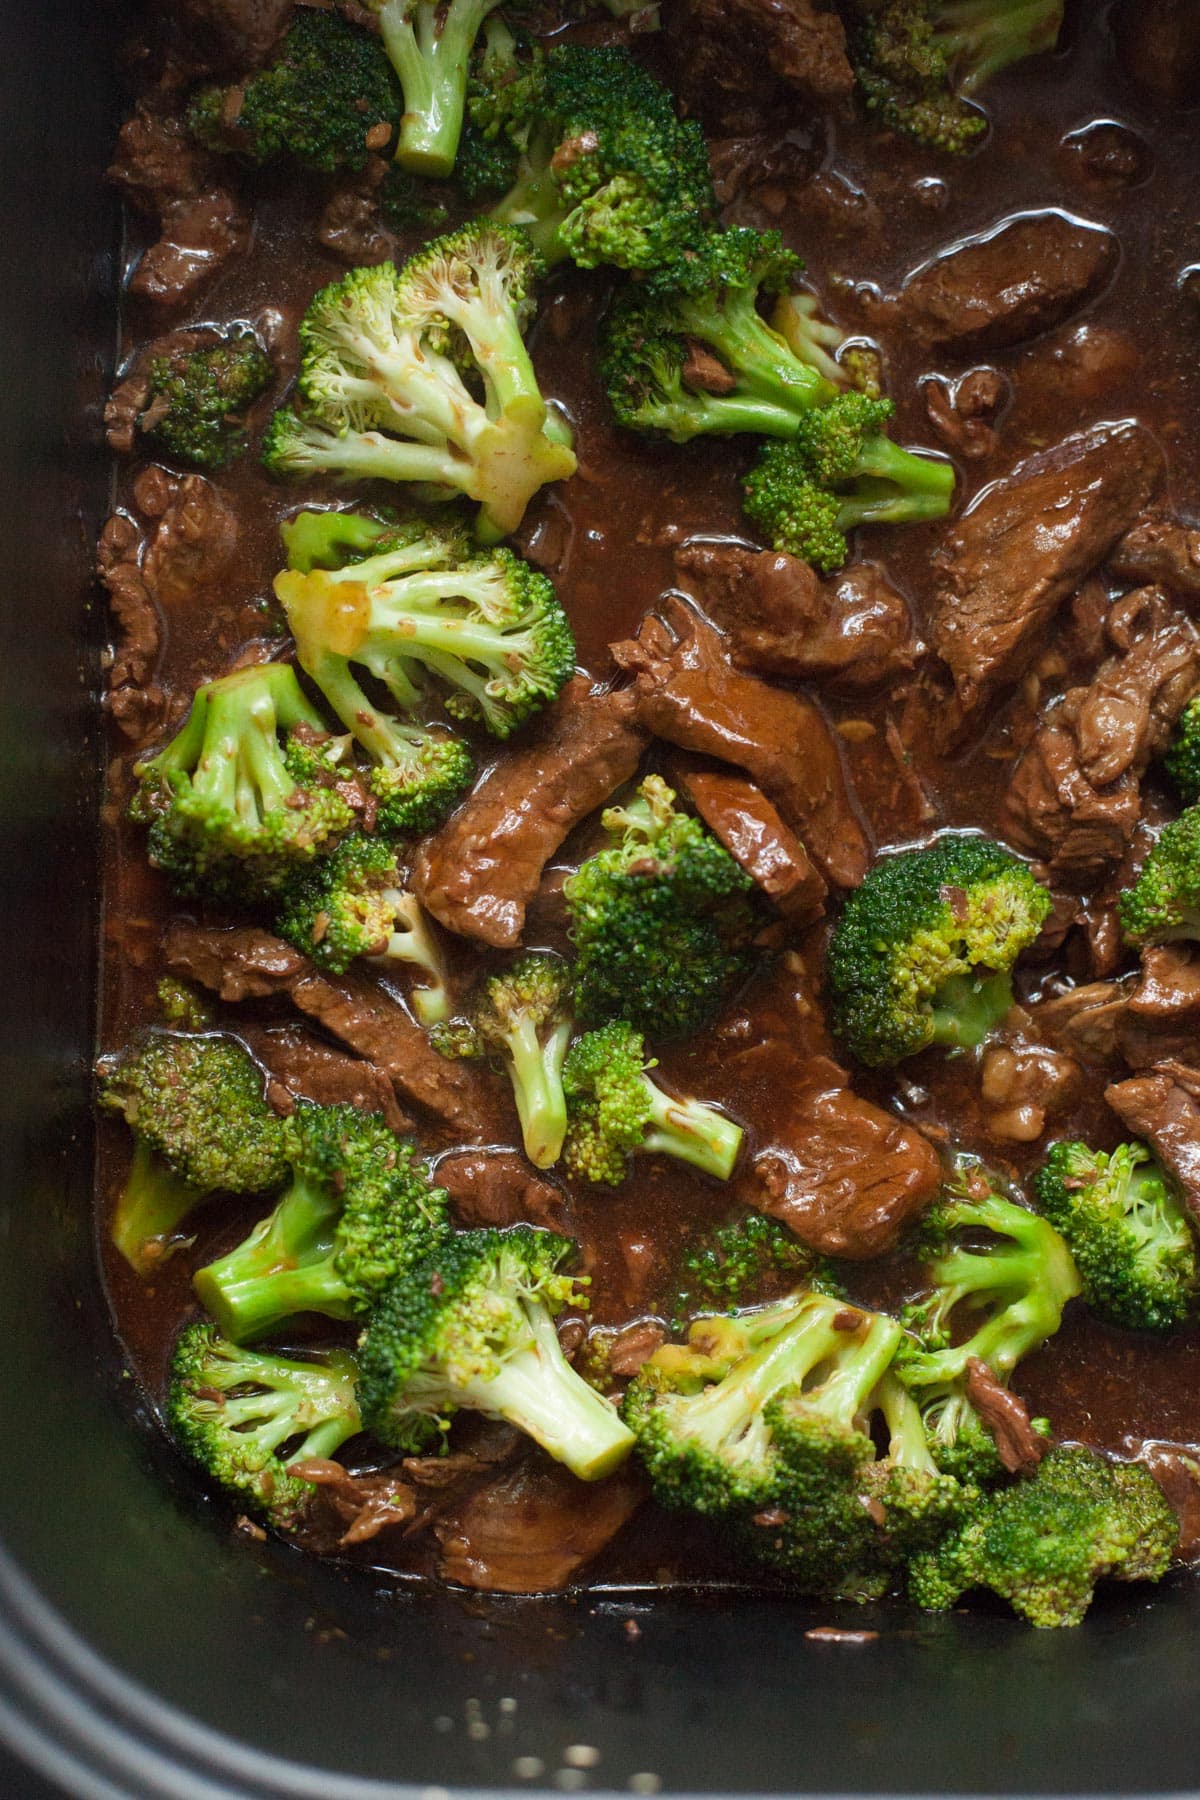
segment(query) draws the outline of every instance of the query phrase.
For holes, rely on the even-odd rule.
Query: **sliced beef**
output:
[[[1200,85],[1200,42],[1194,0],[1122,0],[1114,10],[1113,25],[1119,62],[1136,85],[1156,101],[1171,108],[1195,105]]]
[[[1142,952],[1140,972],[1124,1006],[1117,1031],[1122,1054],[1132,1068],[1143,1069],[1166,1059],[1195,1060],[1200,1054],[1200,945],[1180,943],[1146,947]]]
[[[820,0],[672,0],[662,12],[678,90],[688,110],[724,128],[758,125],[767,106],[799,97],[818,106],[850,95],[855,80],[846,53],[845,33],[836,12]]]
[[[1077,889],[1091,886],[1122,859],[1141,816],[1141,778],[1152,759],[1160,755],[1185,704],[1200,683],[1200,630],[1158,589],[1147,587],[1116,602],[1108,619],[1108,638],[1115,652],[1102,664],[1090,686],[1070,689],[1048,713],[1016,765],[1001,816],[1002,828],[1016,845],[1044,860],[1054,881]]]
[[[1119,1063],[1122,1053],[1122,1028],[1131,986],[1129,980],[1088,983],[1029,1008],[1032,1029],[1047,1043],[1056,1045],[1081,1062],[1114,1065]]]
[[[983,461],[995,451],[997,444],[997,420],[1010,392],[1009,382],[997,369],[981,367],[969,371],[955,381],[932,375],[922,383],[922,391],[929,420],[945,443],[966,461]]]
[[[1164,1167],[1175,1177],[1195,1222],[1200,1225],[1200,1071],[1179,1061],[1166,1060],[1147,1073],[1109,1086],[1105,1091],[1106,1100],[1130,1132],[1150,1145]]]
[[[97,549],[97,573],[106,590],[119,633],[108,675],[108,707],[122,733],[138,746],[160,730],[168,707],[162,687],[154,679],[161,648],[161,623],[141,570],[142,533],[128,516],[118,513],[105,522]]]
[[[170,7],[170,18],[179,44],[187,60],[194,68],[238,74],[245,73],[266,64],[290,24],[296,0],[180,0]]]
[[[1005,1469],[1014,1474],[1029,1474],[1036,1468],[1051,1446],[1051,1439],[1034,1429],[1023,1401],[998,1381],[987,1363],[976,1357],[967,1360],[967,1397],[993,1437],[1001,1461]]]
[[[307,1458],[290,1465],[289,1472],[313,1484],[317,1491],[303,1528],[305,1544],[321,1553],[369,1542],[386,1529],[409,1524],[419,1508],[414,1487],[390,1474],[354,1475],[338,1462],[322,1458]]]
[[[397,248],[397,238],[383,223],[380,212],[379,187],[390,166],[382,157],[370,156],[362,172],[342,176],[334,186],[318,220],[316,232],[318,244],[349,266],[373,266],[393,258]]]
[[[792,923],[798,926],[811,922],[822,914],[827,888],[803,846],[764,794],[744,777],[728,769],[715,770],[681,766],[672,768],[672,778],[704,822],[772,903]]]
[[[638,720],[665,741],[743,768],[774,803],[828,880],[842,887],[858,885],[870,859],[866,837],[850,794],[833,733],[820,710],[806,697],[771,686],[730,668],[720,634],[680,598],[666,596],[659,614],[644,619],[635,639],[611,646],[616,662],[634,675]]]
[[[143,510],[157,517],[157,526],[144,554],[143,575],[152,594],[166,612],[186,606],[206,594],[213,596],[231,569],[238,548],[239,528],[237,515],[212,484],[196,473],[176,479],[155,468],[154,500],[146,498],[148,483],[144,477],[136,491]]]
[[[1179,1521],[1179,1537],[1174,1554],[1177,1561],[1193,1565],[1200,1557],[1200,1461],[1195,1446],[1151,1439],[1127,1439],[1122,1445],[1122,1454],[1129,1459],[1143,1463],[1160,1488]]]
[[[562,1192],[548,1179],[535,1173],[524,1158],[510,1151],[454,1151],[438,1161],[435,1179],[448,1190],[458,1223],[469,1229],[528,1223],[560,1232],[568,1231],[567,1210]]]
[[[397,1103],[393,1085],[385,1072],[364,1059],[334,1048],[301,1028],[240,1026],[238,1031],[270,1076],[267,1097],[275,1110],[286,1117],[294,1108],[297,1097],[321,1104],[345,1104],[382,1115],[392,1130],[402,1133],[412,1128],[413,1120]]]
[[[1061,322],[1099,291],[1115,270],[1119,252],[1112,232],[1053,209],[1017,215],[992,230],[959,243],[909,274],[897,296],[866,302],[867,313],[879,323],[896,326],[927,344],[969,354],[1014,345]]]
[[[1138,425],[1121,422],[1099,425],[1029,459],[984,492],[965,515],[953,524],[935,560],[936,583],[929,622],[933,646],[952,674],[961,711],[968,714],[1000,688],[1017,680],[1043,645],[1050,620],[1143,509],[1163,474],[1162,455],[1152,436]]]
[[[1134,584],[1158,584],[1181,599],[1200,601],[1200,529],[1190,528],[1168,514],[1153,512],[1141,519],[1122,537],[1110,559],[1109,567],[1122,579]]]
[[[992,1137],[1010,1143],[1032,1143],[1044,1134],[1049,1120],[1069,1110],[1082,1099],[1085,1086],[1082,1071],[1074,1057],[1037,1041],[1020,1027],[1007,1029],[985,1048],[980,1069],[980,1094],[986,1113],[987,1126]]]
[[[701,607],[727,635],[730,654],[736,666],[753,672],[816,680],[833,692],[856,693],[910,671],[920,653],[907,604],[878,564],[855,563],[827,582],[822,582],[809,565],[785,554],[754,551],[728,543],[690,543],[675,552],[676,567],[693,578]]]
[[[634,1322],[614,1334],[608,1345],[608,1366],[614,1376],[621,1379],[632,1378],[664,1343],[667,1335],[664,1326],[656,1319],[642,1319]]]
[[[119,134],[117,155],[108,175],[132,204],[158,222],[161,236],[143,255],[129,282],[130,292],[160,306],[174,306],[194,297],[219,269],[249,242],[250,218],[242,200],[227,183],[227,176],[219,161],[197,147],[187,135],[182,118],[141,101]]]
[[[545,865],[575,825],[605,803],[615,790],[635,773],[648,736],[634,718],[635,703],[632,694],[593,691],[586,677],[577,675],[521,747],[501,761],[474,790],[445,826],[421,846],[413,873],[413,887],[425,907],[448,929],[502,949],[520,942],[526,908],[537,891]]]
[[[645,1498],[644,1484],[634,1472],[625,1470],[601,1482],[583,1483],[559,1465],[539,1456],[532,1456],[514,1465],[437,1518],[434,1527],[441,1549],[439,1571],[443,1578],[468,1588],[489,1592],[538,1593],[561,1589],[614,1538]]]

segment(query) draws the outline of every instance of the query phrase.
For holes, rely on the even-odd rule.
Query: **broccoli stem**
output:
[[[302,1452],[305,1458],[332,1457],[349,1436],[345,1416],[327,1417],[332,1376],[328,1366],[314,1364],[310,1375],[302,1364],[288,1362],[286,1385],[240,1395],[226,1391],[220,1415],[224,1429],[234,1433],[241,1432],[265,1454],[274,1455],[291,1439],[303,1436]],[[261,1383],[257,1364],[247,1364],[247,1382]],[[272,1359],[278,1369],[278,1359]]]
[[[905,1385],[889,1372],[884,1375],[874,1395],[874,1401],[882,1415],[889,1435],[887,1458],[898,1466],[932,1475],[938,1474],[938,1467],[930,1452],[925,1421],[920,1406]]]
[[[318,1311],[332,1317],[349,1319],[355,1315],[350,1296],[332,1263],[333,1232],[340,1214],[340,1201],[319,1187],[296,1182],[276,1208],[232,1252],[199,1270],[192,1281],[196,1294],[216,1322],[222,1335],[237,1344],[263,1335],[282,1320],[301,1312]]]
[[[567,1109],[561,1074],[571,1032],[570,1021],[557,1025],[543,1043],[534,1022],[526,1018],[517,1019],[506,1038],[512,1062],[512,1082],[526,1155],[537,1168],[549,1168],[560,1156],[567,1128]]]
[[[570,254],[560,232],[566,213],[558,187],[548,165],[553,145],[540,150],[531,147],[527,163],[509,192],[489,213],[499,223],[522,226],[547,266],[551,267],[568,259]]]
[[[651,1080],[643,1079],[650,1098],[651,1112],[642,1146],[645,1151],[668,1154],[722,1180],[728,1180],[736,1162],[743,1136],[742,1129],[732,1119],[695,1100],[680,1101],[665,1093]]]
[[[385,50],[401,83],[405,105],[395,160],[413,173],[442,179],[452,174],[463,127],[469,59],[477,34],[499,0],[450,0],[449,6],[433,4],[431,0],[387,0],[378,17]]]
[[[953,976],[941,987],[933,998],[931,1010],[934,1025],[930,1042],[951,1047],[974,1048],[982,1044],[1013,1004],[1012,976],[1007,972],[986,974],[967,973]]]
[[[875,432],[865,438],[859,455],[857,469],[858,474],[892,482],[903,488],[907,494],[929,494],[943,501],[953,489],[955,479],[953,467],[943,458],[919,456],[897,444],[883,432]]]
[[[135,1135],[130,1172],[116,1207],[110,1233],[113,1244],[137,1273],[142,1276],[170,1254],[171,1243],[190,1210],[203,1198],[203,1191],[179,1177],[145,1140]]]

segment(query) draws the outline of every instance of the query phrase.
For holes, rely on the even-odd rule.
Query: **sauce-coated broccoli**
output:
[[[1196,804],[1163,828],[1135,882],[1119,895],[1118,910],[1123,931],[1127,941],[1138,945],[1200,938],[1200,804]]]
[[[1187,703],[1178,721],[1164,759],[1165,765],[1183,800],[1190,805],[1200,801],[1200,692]]]
[[[146,406],[139,419],[139,429],[159,450],[186,463],[210,471],[222,470],[246,447],[246,435],[241,415],[268,389],[274,377],[274,365],[251,331],[233,331],[215,344],[153,357],[148,370],[150,387]]]
[[[403,115],[396,153],[396,161],[411,172],[432,177],[445,177],[453,171],[463,126],[471,55],[478,35],[500,0],[364,0],[377,18],[384,47],[403,89]]]

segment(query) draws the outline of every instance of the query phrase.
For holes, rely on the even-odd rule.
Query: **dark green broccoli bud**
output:
[[[1142,1144],[1127,1143],[1106,1154],[1077,1141],[1053,1144],[1033,1183],[1040,1210],[1066,1240],[1078,1268],[1087,1304],[1102,1317],[1130,1329],[1165,1332],[1183,1324],[1193,1310],[1200,1282],[1196,1245],[1184,1211],[1161,1168]]]
[[[424,702],[426,676],[450,690],[444,706],[454,717],[480,723],[493,735],[504,739],[555,698],[574,671],[576,646],[551,580],[503,546],[447,566],[446,547],[426,534],[338,569],[286,570],[276,577],[275,590],[296,640],[299,661],[346,726],[371,755],[373,709],[351,668],[366,669],[407,713]]]
[[[225,468],[247,445],[242,416],[274,381],[274,365],[251,331],[234,331],[215,344],[154,357],[149,364],[149,396],[139,421],[139,430],[158,448],[178,460],[212,472]]]
[[[403,168],[424,176],[445,177],[454,169],[465,113],[468,79],[474,45],[486,20],[501,0],[365,0],[368,7],[378,18],[383,44],[403,90],[404,106],[396,159]]]
[[[730,1179],[745,1133],[733,1120],[695,1099],[679,1099],[664,1092],[647,1075],[655,1060],[646,1058],[643,1035],[621,1020],[579,1037],[567,1055],[562,1074],[569,1122],[563,1153],[567,1173],[582,1179],[619,1186],[627,1175],[630,1158],[636,1153],[659,1153],[675,1157],[721,1180]]]
[[[310,1312],[345,1321],[365,1313],[387,1286],[424,1257],[446,1230],[447,1194],[432,1184],[428,1170],[410,1145],[397,1139],[381,1118],[348,1104],[324,1106],[301,1100],[286,1123],[285,1145],[291,1181],[275,1207],[235,1249],[195,1273],[194,1289],[224,1335],[236,1343],[258,1338],[292,1315]]]
[[[563,1306],[583,1304],[587,1281],[559,1272],[577,1247],[559,1235],[522,1225],[505,1231],[487,1230],[453,1235],[385,1295],[371,1315],[360,1345],[361,1397],[364,1418],[381,1441],[402,1452],[415,1453],[440,1440],[453,1413],[463,1408],[508,1421],[584,1481],[608,1475],[628,1457],[634,1439],[615,1411],[564,1359],[553,1320]]]
[[[327,173],[342,168],[361,171],[371,153],[366,139],[383,124],[394,130],[404,109],[398,83],[378,37],[346,22],[335,10],[299,9],[274,62],[231,87],[208,85],[196,91],[186,116],[191,134],[209,149],[235,154],[257,164],[288,158],[309,169]]]
[[[347,1352],[328,1352],[320,1359],[302,1361],[244,1349],[221,1339],[212,1324],[198,1323],[187,1328],[177,1342],[169,1373],[166,1406],[167,1423],[179,1448],[234,1501],[285,1533],[300,1527],[317,1492],[312,1483],[291,1472],[290,1466],[310,1458],[330,1459],[361,1427],[355,1392],[357,1367]]]
[[[189,1036],[155,1031],[98,1064],[98,1103],[103,1110],[122,1115],[134,1137],[131,1170],[116,1207],[111,1229],[112,1242],[136,1271],[146,1274],[170,1254],[189,1214],[206,1196],[219,1191],[254,1194],[276,1188],[286,1177],[284,1125],[265,1101],[263,1073],[238,1040],[217,1034]]]
[[[1052,1449],[1029,1478],[982,1496],[963,1523],[933,1549],[913,1557],[908,1590],[915,1603],[929,1610],[948,1610],[965,1592],[984,1586],[1008,1601],[1017,1613],[1037,1627],[1057,1628],[1082,1622],[1099,1579],[1158,1581],[1167,1572],[1178,1537],[1178,1520],[1148,1470],[1136,1463],[1114,1463],[1079,1445]]]
[[[155,994],[160,1016],[168,1025],[187,1032],[200,1033],[209,1029],[214,1021],[214,1009],[205,997],[192,984],[171,976],[163,976],[157,984]]]
[[[314,295],[301,324],[302,359],[298,387],[305,414],[278,410],[263,441],[266,468],[284,479],[325,475],[415,484],[420,499],[445,500],[461,495],[479,503],[478,533],[492,543],[516,530],[533,495],[546,483],[569,478],[577,468],[566,423],[544,401],[524,340],[541,263],[521,230],[480,221],[430,243],[399,270],[389,264],[357,269]]]
[[[467,996],[462,1015],[435,1028],[432,1037],[435,1046],[445,1057],[490,1058],[505,1068],[511,1081],[527,1156],[538,1168],[549,1168],[560,1156],[567,1127],[567,1111],[563,1083],[563,1066],[572,1029],[570,969],[557,957],[530,953],[519,958],[505,972],[485,979]]]
[[[986,118],[968,102],[990,79],[1012,63],[1055,47],[1063,18],[1064,0],[892,0],[872,10],[855,0],[863,16],[850,35],[850,50],[866,107],[894,129],[942,151],[957,155],[967,153],[986,129]]]
[[[1200,802],[1200,693],[1196,693],[1188,703],[1178,721],[1164,760],[1167,770],[1184,801],[1190,805]]]
[[[444,232],[451,216],[453,189],[446,184],[426,180],[393,163],[388,169],[377,191],[380,218],[387,227],[399,234],[418,233],[424,238]]]
[[[744,483],[745,511],[775,549],[802,558],[826,573],[841,566],[849,554],[845,533],[861,525],[909,523],[943,517],[950,511],[955,485],[954,466],[944,457],[912,453],[893,443],[883,430],[894,410],[892,403],[857,391],[843,394],[802,417],[790,442],[766,444]]]
[[[983,837],[945,835],[931,848],[888,856],[878,861],[849,898],[832,936],[827,967],[835,1028],[856,1057],[872,1066],[893,1064],[932,1045],[971,1047],[981,1045],[1013,1003],[1011,970],[1019,954],[1034,942],[1051,908],[1051,897],[1020,861],[1000,845]]]
[[[403,888],[394,847],[383,839],[356,833],[344,840],[335,851],[298,877],[283,896],[283,909],[275,919],[276,933],[305,953],[322,970],[338,976],[360,958],[384,968],[407,964],[422,972],[425,980],[411,991],[410,1002],[422,1024],[433,1025],[447,1016],[449,1009],[445,967],[440,950],[416,897]]]
[[[781,1222],[760,1213],[750,1211],[697,1237],[686,1248],[680,1261],[680,1284],[672,1307],[672,1329],[682,1329],[690,1317],[718,1309],[729,1311],[744,1308],[765,1298],[764,1290],[785,1280],[792,1287],[801,1282],[819,1292],[844,1297],[832,1262],[818,1256]]]
[[[1200,805],[1192,806],[1162,830],[1133,885],[1120,893],[1118,904],[1121,925],[1127,941],[1139,945],[1200,938]]]
[[[718,841],[696,819],[675,810],[675,793],[656,775],[643,781],[635,801],[602,814],[613,844],[585,861],[564,885],[576,953],[576,1000],[580,1020],[589,1027],[619,1018],[654,1038],[689,1036],[708,1024],[731,989],[752,968],[755,913],[752,901],[753,883]]]
[[[602,328],[601,373],[618,422],[632,429],[662,432],[678,443],[702,434],[752,433],[792,439],[804,414],[834,398],[838,388],[814,361],[799,354],[758,312],[759,295],[785,293],[800,260],[784,247],[779,232],[764,233],[742,228],[695,237],[687,265],[687,286],[672,291],[663,280],[628,286],[610,310]]]
[[[336,789],[339,771],[323,763],[320,747],[328,739],[324,721],[305,698],[291,665],[273,663],[245,668],[198,688],[185,724],[164,750],[134,766],[141,785],[130,815],[149,826],[148,857],[180,894],[197,894],[234,905],[254,904],[281,890],[300,867],[327,853],[354,822],[353,808]]]

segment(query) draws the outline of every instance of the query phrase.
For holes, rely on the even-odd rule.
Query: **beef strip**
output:
[[[854,76],[846,54],[845,32],[835,11],[818,0],[672,0],[663,13],[668,45],[674,61],[675,85],[688,110],[719,124],[759,123],[766,107],[798,98],[817,105],[847,97],[853,90]]]
[[[996,369],[986,366],[970,370],[954,382],[935,375],[922,381],[922,393],[930,422],[953,451],[967,461],[983,461],[996,450],[998,416],[1011,391],[1007,379]]]
[[[832,731],[814,703],[801,695],[773,687],[730,668],[717,631],[681,599],[668,594],[661,604],[661,615],[647,615],[636,638],[611,646],[618,665],[634,674],[638,719],[664,740],[743,768],[778,808],[828,880],[842,887],[858,885],[866,871],[869,855],[866,836],[855,809]]]
[[[633,1377],[664,1343],[667,1335],[665,1328],[657,1319],[636,1320],[613,1335],[608,1346],[608,1366],[613,1376],[623,1380]]]
[[[141,569],[142,535],[135,523],[125,514],[116,514],[105,523],[98,542],[97,569],[120,633],[108,674],[108,707],[122,733],[137,746],[159,731],[168,710],[164,690],[154,678],[161,650],[161,628],[158,612],[150,595]]]
[[[411,885],[427,909],[450,930],[503,949],[520,942],[527,906],[537,891],[545,865],[577,823],[603,805],[615,790],[635,773],[648,737],[634,719],[634,696],[593,690],[586,677],[576,676],[521,747],[496,765],[442,829],[420,847]]]
[[[1051,1446],[1051,1439],[1034,1429],[1023,1401],[998,1381],[986,1362],[972,1356],[967,1362],[966,1395],[993,1437],[1004,1469],[1013,1474],[1029,1474],[1036,1468]]]
[[[1122,0],[1114,10],[1112,22],[1119,62],[1135,84],[1156,102],[1172,108],[1194,105],[1200,82],[1200,34],[1197,30],[1194,0]]]
[[[289,1472],[313,1484],[316,1492],[303,1527],[303,1538],[318,1551],[348,1548],[373,1540],[381,1531],[410,1523],[417,1511],[417,1497],[411,1485],[389,1474],[353,1475],[337,1461],[321,1458],[305,1458],[289,1466]]]
[[[1093,982],[1043,1001],[1028,1009],[1033,1028],[1044,1041],[1058,1046],[1080,1061],[1115,1066],[1121,1059],[1122,1025],[1131,987],[1130,980]]]
[[[1120,540],[1109,561],[1110,569],[1123,580],[1135,584],[1159,584],[1181,600],[1200,601],[1200,529],[1187,527],[1169,514],[1152,512],[1136,522]]]
[[[771,902],[793,925],[800,926],[815,920],[823,911],[827,888],[803,846],[762,792],[744,777],[728,769],[711,770],[673,764],[671,777],[708,827]]]
[[[1178,943],[1146,947],[1142,952],[1140,974],[1127,999],[1119,1021],[1118,1038],[1122,1055],[1132,1068],[1143,1069],[1163,1060],[1196,1058],[1200,1051],[1200,946]]]
[[[970,713],[1000,688],[1018,680],[1043,643],[1050,620],[1143,509],[1163,474],[1162,453],[1149,433],[1134,423],[1101,423],[1034,456],[988,488],[952,527],[934,560],[936,581],[929,621],[933,647],[950,669],[962,713]]]
[[[677,569],[695,578],[700,605],[728,637],[728,650],[736,666],[752,672],[815,680],[833,693],[858,693],[911,670],[922,648],[915,639],[907,603],[878,564],[855,563],[823,583],[809,565],[785,554],[752,551],[734,544],[688,543],[674,553]]]
[[[157,220],[161,235],[142,257],[128,284],[131,293],[158,305],[175,306],[193,297],[230,258],[244,249],[249,240],[249,217],[242,201],[226,184],[227,174],[221,162],[200,149],[189,139],[182,118],[141,101],[119,133],[117,155],[108,175],[136,208]]]
[[[239,1025],[239,1034],[269,1074],[267,1098],[278,1113],[285,1116],[293,1111],[297,1097],[325,1105],[342,1103],[382,1115],[390,1128],[400,1134],[413,1128],[413,1119],[399,1107],[392,1083],[385,1072],[361,1057],[351,1055],[322,1042],[301,1028]]]
[[[986,1125],[992,1137],[1008,1143],[1032,1143],[1044,1134],[1048,1120],[1068,1111],[1082,1099],[1084,1086],[1082,1072],[1074,1057],[1030,1038],[1028,1024],[1017,1008],[1003,1029],[984,1049],[980,1067],[980,1096],[986,1111]]]
[[[646,1492],[638,1475],[627,1469],[603,1481],[583,1484],[565,1469],[539,1455],[520,1461],[436,1519],[434,1527],[441,1549],[439,1572],[443,1578],[468,1588],[489,1592],[538,1593],[561,1589],[616,1536],[644,1499]]]
[[[457,1221],[466,1228],[503,1227],[525,1222],[563,1233],[568,1231],[567,1209],[563,1194],[549,1179],[534,1172],[522,1156],[506,1151],[465,1151],[448,1153],[437,1162],[436,1181],[447,1189]]]
[[[196,602],[205,595],[214,596],[236,559],[239,537],[238,518],[214,485],[195,473],[175,478],[156,468],[142,476],[136,490],[142,510],[158,518],[156,528],[144,554],[143,573],[150,592],[167,613]],[[155,477],[152,501],[147,494],[150,476]]]
[[[244,74],[266,63],[289,27],[296,0],[177,0],[170,8],[170,20],[182,53],[194,70]]]
[[[963,241],[910,273],[897,296],[864,298],[865,309],[874,323],[895,325],[929,345],[969,354],[1011,346],[1061,322],[1101,289],[1114,272],[1119,257],[1117,240],[1110,231],[1052,209],[1015,216],[992,230]]]
[[[1048,712],[1017,764],[1001,812],[1001,826],[1013,843],[1043,859],[1054,881],[1082,889],[1092,885],[1123,858],[1141,815],[1141,777],[1153,758],[1160,755],[1185,704],[1200,682],[1200,630],[1172,605],[1162,590],[1147,587],[1115,603],[1108,619],[1108,637],[1116,652],[1103,663],[1089,687],[1071,688]]]
[[[1175,1560],[1184,1564],[1194,1564],[1200,1557],[1200,1459],[1194,1446],[1153,1439],[1127,1439],[1121,1446],[1123,1456],[1143,1464],[1159,1486],[1179,1521],[1179,1535],[1174,1554]]]
[[[349,266],[374,266],[396,256],[397,238],[384,224],[381,218],[379,188],[390,166],[382,157],[370,156],[361,172],[342,175],[334,185],[317,223],[316,238],[321,246]]]
[[[1174,1059],[1162,1062],[1147,1073],[1110,1085],[1105,1091],[1105,1099],[1132,1134],[1150,1144],[1164,1167],[1175,1177],[1195,1223],[1200,1224],[1200,1071]]]

